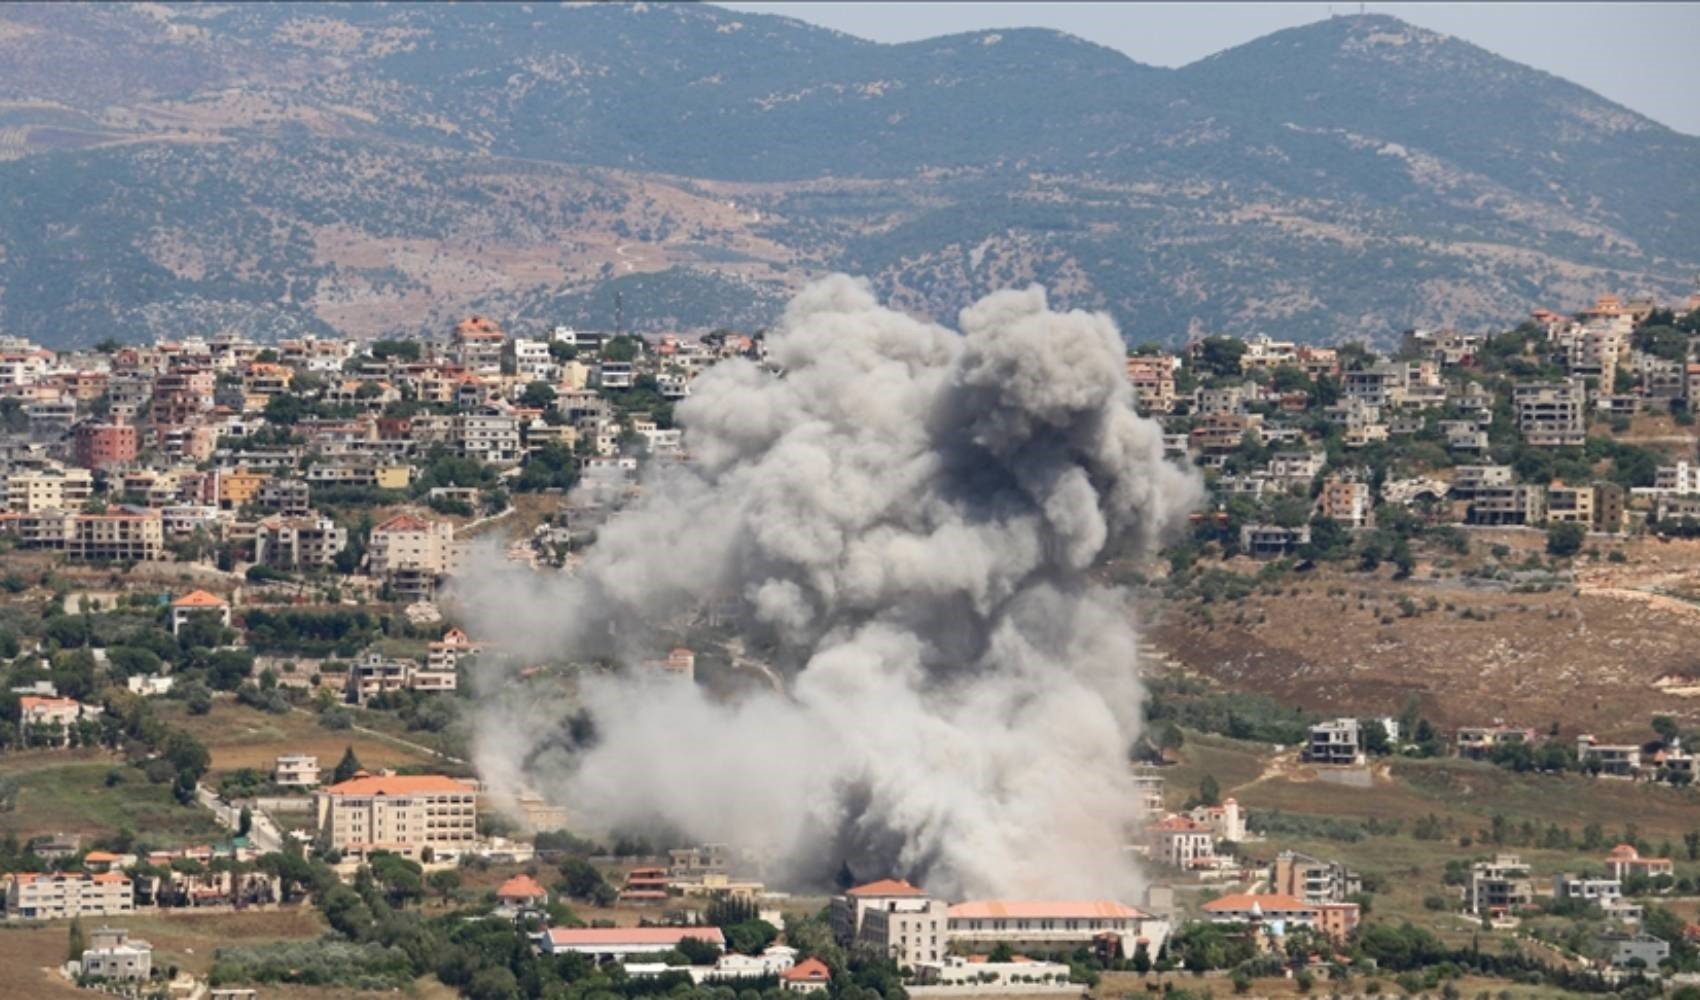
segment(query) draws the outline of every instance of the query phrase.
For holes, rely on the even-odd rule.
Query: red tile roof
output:
[[[846,894],[852,897],[911,897],[926,896],[925,891],[902,879],[883,879],[852,888]]]
[[[421,775],[407,776],[392,775],[356,777],[324,789],[327,794],[338,795],[403,795],[433,793],[471,793],[474,789],[469,783],[443,775]]]
[[[1271,912],[1314,911],[1318,908],[1285,894],[1233,894],[1212,901],[1203,905],[1205,911],[1213,913],[1247,911],[1255,907],[1266,913]]]
[[[724,935],[719,927],[633,927],[629,928],[553,928],[548,931],[549,940],[554,946],[575,947],[615,947],[629,945],[675,945],[684,939],[691,938],[724,946]]]
[[[948,918],[953,919],[1142,919],[1148,915],[1133,907],[1111,900],[982,900],[961,902],[948,908]]]
[[[497,892],[498,899],[534,899],[547,897],[546,890],[534,879],[526,874],[520,873],[504,882]]]
[[[827,982],[830,978],[830,969],[817,958],[810,957],[781,973],[781,979],[790,982]]]
[[[198,589],[176,599],[172,603],[172,607],[199,608],[216,608],[225,606],[226,602],[222,599],[205,590]]]

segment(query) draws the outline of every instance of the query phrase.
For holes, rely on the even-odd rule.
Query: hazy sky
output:
[[[1462,38],[1498,54],[1576,82],[1649,117],[1694,136],[1700,134],[1700,3],[1437,3],[1433,4],[1369,3],[1369,12],[1392,14],[1415,24]],[[1053,27],[1121,51],[1143,63],[1175,67],[1277,30],[1328,17],[1329,3],[956,3],[730,2],[719,6],[784,15],[879,41],[908,41],[960,31],[1026,26]],[[1357,3],[1332,4],[1336,12],[1356,12]]]

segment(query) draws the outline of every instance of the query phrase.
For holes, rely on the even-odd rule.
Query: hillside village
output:
[[[57,353],[16,338],[1,339],[0,659],[0,877],[7,923],[45,927],[29,969],[32,996],[75,984],[150,996],[265,996],[269,985],[404,988],[424,977],[476,997],[813,992],[856,999],[1120,990],[1305,992],[1318,987],[1458,996],[1463,982],[1643,996],[1700,991],[1700,840],[1691,734],[1679,713],[1625,721],[1638,740],[1492,716],[1443,730],[1406,703],[1366,706],[1364,717],[1323,717],[1179,676],[1153,680],[1147,734],[1130,750],[1128,787],[1147,817],[1126,845],[1152,875],[1141,899],[943,899],[897,872],[841,872],[836,887],[769,884],[768,860],[751,845],[649,843],[534,793],[492,796],[467,761],[464,722],[481,662],[506,656],[502,635],[468,634],[447,589],[484,543],[518,564],[568,569],[652,463],[691,461],[673,410],[716,363],[766,363],[762,333],[641,336],[558,327],[522,335],[475,315],[430,340],[250,340],[225,336]],[[1700,405],[1700,295],[1674,306],[1605,296],[1573,312],[1541,311],[1504,333],[1410,330],[1391,358],[1362,348],[1203,336],[1179,352],[1137,346],[1126,361],[1137,407],[1161,422],[1170,455],[1205,469],[1209,503],[1139,582],[1166,600],[1220,606],[1304,566],[1411,569],[1424,547],[1468,549],[1478,529],[1533,531],[1542,554],[1480,572],[1525,585],[1618,539],[1700,537],[1700,470],[1692,414]],[[558,697],[576,669],[629,669],[732,693],[741,667],[713,634],[677,635],[665,657],[634,664],[527,664],[516,680]],[[1435,782],[1535,781],[1572,799],[1489,815],[1457,811]],[[195,953],[177,937],[204,914],[300,923],[336,941],[309,958],[290,934],[216,937]],[[1397,790],[1422,810],[1380,825],[1350,799]],[[1366,849],[1393,838],[1434,853],[1417,878]],[[1339,796],[1313,815],[1269,803],[1300,783]]]

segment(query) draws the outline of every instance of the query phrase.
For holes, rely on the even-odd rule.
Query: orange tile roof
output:
[[[86,853],[84,857],[85,863],[112,863],[119,860],[119,855],[105,851],[93,850]]]
[[[1232,894],[1204,904],[1203,909],[1211,913],[1245,911],[1256,907],[1265,912],[1304,911],[1315,911],[1316,907],[1285,894]]]
[[[1112,900],[983,900],[962,902],[948,908],[949,919],[1140,919],[1148,916],[1140,910]]]
[[[428,530],[431,526],[432,522],[416,514],[404,512],[396,515],[373,529],[373,533],[395,531],[416,532]]]
[[[830,979],[830,969],[817,958],[811,957],[795,965],[781,974],[782,979],[791,982],[823,982]]]
[[[225,606],[226,602],[222,599],[203,589],[198,589],[172,601],[172,607],[203,608],[215,608]]]
[[[326,793],[334,795],[402,795],[436,793],[468,793],[473,791],[471,784],[443,775],[420,775],[408,776],[393,775],[356,777],[324,789]]]
[[[534,879],[525,873],[520,873],[505,881],[498,890],[497,895],[499,899],[528,899],[541,898],[547,895],[546,890]]]
[[[926,895],[925,891],[902,879],[883,879],[852,888],[846,894],[852,897],[877,897],[922,896]]]
[[[547,932],[551,943],[558,946],[674,945],[688,937],[720,945],[724,944],[724,934],[719,927],[629,927],[625,928],[552,928]]]
[[[37,708],[61,708],[80,707],[80,703],[76,699],[35,696],[21,696],[19,700],[20,711],[27,712]]]

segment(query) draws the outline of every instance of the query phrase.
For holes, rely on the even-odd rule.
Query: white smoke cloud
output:
[[[785,679],[784,689],[718,702],[699,689],[634,672],[590,674],[579,690],[597,737],[567,752],[542,750],[573,706],[535,705],[507,687],[493,694],[475,743],[479,766],[496,785],[527,779],[589,822],[608,827],[659,821],[703,840],[778,847],[799,877],[828,875],[847,857],[858,874],[922,876],[935,891],[977,895],[1090,895],[1133,888],[1122,846],[1136,808],[1127,786],[1125,754],[1139,722],[1135,632],[1121,593],[1093,582],[1088,571],[1116,540],[1149,547],[1198,501],[1197,474],[1163,459],[1159,426],[1134,414],[1120,337],[1106,315],[1049,311],[1042,288],[995,293],[961,312],[961,335],[881,307],[864,282],[837,275],[806,288],[790,305],[768,348],[779,375],[745,360],[722,363],[701,376],[678,412],[691,462],[648,470],[642,495],[610,521],[573,574],[541,576],[491,565],[460,580],[454,596],[477,631],[524,655],[614,656],[628,663],[659,653],[657,633],[710,609]]]

